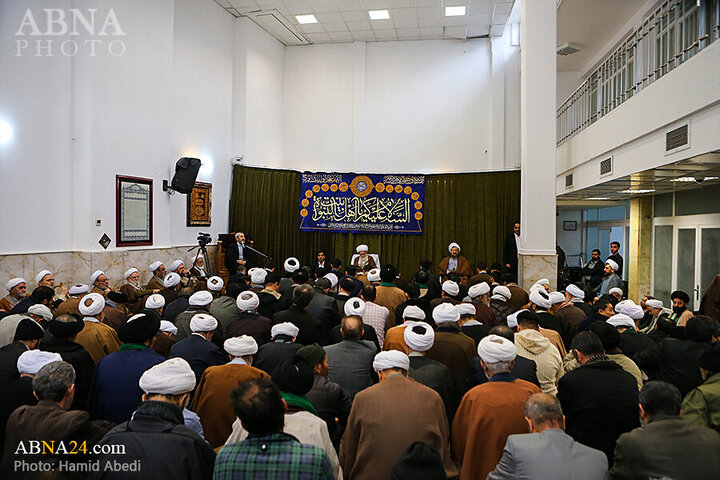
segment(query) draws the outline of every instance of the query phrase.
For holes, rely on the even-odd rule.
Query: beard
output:
[[[685,306],[681,306],[683,307],[673,307],[672,309],[675,314],[680,315],[688,308]]]

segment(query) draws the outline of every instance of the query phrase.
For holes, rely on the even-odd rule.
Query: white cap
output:
[[[211,276],[207,281],[207,286],[210,291],[218,292],[222,291],[223,285],[224,287],[224,282],[222,278],[218,276]]]
[[[460,317],[460,313],[456,307],[452,304],[448,302],[443,302],[436,306],[433,310],[432,314],[433,318],[438,325],[445,323],[451,323],[459,321]]]
[[[611,267],[614,271],[617,271],[619,269],[619,265],[613,260],[611,259],[607,259],[605,263]]]
[[[284,261],[284,269],[289,273],[293,273],[299,269],[300,267],[300,263],[298,259],[294,257],[290,257]]]
[[[553,305],[565,302],[565,296],[563,293],[556,291],[552,292],[551,291],[548,295],[551,303]]]
[[[176,286],[180,283],[181,279],[181,278],[177,273],[173,272],[171,272],[166,275],[163,281],[164,286],[167,288],[171,288]]]
[[[416,306],[412,305],[407,305],[403,311],[402,318],[405,320],[411,319],[414,320],[425,320],[426,316],[425,312],[420,308]]]
[[[623,291],[621,288],[617,287],[614,287],[608,290],[608,292],[609,294],[614,295],[612,294],[617,294],[621,296],[623,295]]]
[[[569,284],[566,288],[566,292],[571,295],[571,296],[582,300],[585,296],[585,294],[583,290],[574,284]]]
[[[77,284],[70,287],[69,292],[68,290],[69,295],[80,295],[86,293],[88,293],[90,290],[89,286],[85,284]]]
[[[179,332],[178,331],[177,327],[171,322],[166,320],[161,320],[159,330],[163,332],[167,332],[173,334],[171,335],[175,335]]]
[[[549,280],[546,278],[541,278],[535,282],[536,284],[545,286],[549,286],[550,284]]]
[[[662,309],[663,307],[663,303],[661,300],[655,299],[648,299],[645,304],[648,307],[656,309]]]
[[[361,244],[356,247],[356,253],[359,253],[363,251],[367,252],[369,250],[368,246],[364,244]]]
[[[176,260],[172,262],[169,269],[171,272],[175,272],[181,265],[184,265],[184,262],[180,260]]]
[[[460,251],[461,249],[458,243],[454,242],[453,242],[448,245],[448,251],[451,252],[452,248],[455,247]]]
[[[430,325],[423,322],[412,322],[407,325],[404,331],[404,338],[405,342],[410,349],[421,352],[429,350],[434,344],[435,333]]]
[[[151,294],[146,300],[145,304],[145,308],[150,309],[159,309],[165,306],[165,299],[162,295],[158,294]]]
[[[631,319],[635,320],[639,320],[644,318],[644,310],[639,305],[633,304],[626,307],[621,313],[628,315]]]
[[[130,276],[134,273],[139,273],[139,271],[138,269],[133,267],[125,271],[123,278],[127,279]]]
[[[290,337],[296,337],[299,333],[299,328],[292,323],[288,322],[285,322],[274,325],[271,330],[271,337],[273,338],[279,335],[286,335]]]
[[[392,368],[399,368],[408,371],[410,367],[410,361],[408,355],[397,350],[390,350],[378,353],[375,357],[373,363],[373,369],[377,372]]]
[[[255,292],[247,290],[240,293],[236,300],[237,307],[244,312],[254,312],[258,308],[260,303],[259,298]]]
[[[79,311],[82,315],[92,317],[100,314],[103,310],[105,306],[105,301],[102,295],[98,293],[90,293],[82,298],[78,305]]]
[[[27,374],[36,375],[39,370],[44,366],[50,363],[58,361],[63,361],[62,356],[58,353],[43,351],[35,349],[23,352],[17,359],[17,369],[20,374]]]
[[[53,315],[51,310],[45,305],[41,304],[36,304],[29,307],[27,311],[28,314],[32,314],[34,315],[41,316],[45,321],[49,321],[53,319]]]
[[[455,281],[447,280],[443,282],[442,286],[442,290],[449,295],[454,297],[454,296],[458,295],[460,290],[458,285]]]
[[[517,317],[521,312],[526,311],[528,310],[526,309],[521,309],[511,314],[506,317],[507,322],[507,326],[511,328],[514,328],[518,326]]]
[[[101,270],[97,270],[93,272],[90,278],[90,283],[91,285],[95,283],[100,275],[105,275],[104,271]]]
[[[529,295],[529,300],[534,304],[542,308],[548,309],[552,306],[549,295],[543,288],[532,289]]]
[[[331,288],[333,288],[337,285],[338,281],[338,276],[333,273],[329,273],[323,276],[325,277],[322,278],[325,278],[329,280],[331,284]]]
[[[159,267],[163,265],[163,263],[159,261],[155,261],[149,265],[149,269],[151,272],[155,272]]]
[[[636,329],[636,325],[632,318],[625,314],[620,313],[614,315],[607,319],[607,323],[613,326],[618,327],[625,327],[629,328]]]
[[[251,280],[252,284],[257,285],[264,285],[265,283],[265,279],[267,275],[267,271],[266,270],[261,268],[257,268],[252,272],[251,276]]]
[[[9,291],[13,288],[22,283],[27,283],[25,279],[21,277],[17,277],[10,279],[5,285],[5,289]]]
[[[152,367],[144,372],[139,381],[140,388],[147,394],[179,395],[190,392],[195,388],[196,382],[195,374],[187,361],[179,357],[174,357]]]
[[[471,315],[474,317],[477,313],[477,311],[475,307],[472,303],[460,303],[455,306],[462,317],[462,315]]]
[[[48,270],[42,270],[37,274],[35,278],[37,283],[39,284],[46,275],[52,275],[52,273]]]
[[[624,313],[623,310],[627,307],[631,305],[634,305],[634,303],[631,299],[627,299],[617,303],[614,308],[615,313]]]
[[[381,281],[380,274],[380,269],[378,268],[374,268],[367,272],[367,280],[371,282],[377,282]]]
[[[361,298],[353,297],[348,299],[345,303],[344,308],[344,312],[346,316],[353,316],[353,315],[362,317],[364,314],[366,306],[364,301]]]
[[[207,332],[212,331],[216,329],[218,324],[217,320],[212,316],[208,314],[195,314],[191,319],[190,324],[190,328],[192,332]]]
[[[513,342],[503,337],[493,334],[491,334],[481,339],[478,345],[477,350],[479,356],[483,362],[487,363],[510,362],[514,360],[517,354],[517,349]]]
[[[243,336],[227,338],[223,345],[225,351],[232,356],[237,357],[256,354],[258,350],[258,346],[256,341],[252,336],[242,335]]]
[[[190,296],[188,301],[190,306],[206,306],[210,304],[214,299],[212,295],[209,291],[205,290],[201,290],[194,293]]]
[[[478,297],[486,294],[490,292],[490,286],[485,282],[481,282],[468,288],[468,295],[472,300]]]
[[[512,294],[509,288],[505,286],[497,285],[493,290],[493,294],[495,295],[499,295],[503,297],[507,300],[511,299]]]

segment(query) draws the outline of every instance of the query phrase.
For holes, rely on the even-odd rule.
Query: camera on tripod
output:
[[[197,239],[198,245],[202,248],[204,248],[207,244],[211,243],[212,239],[211,235],[208,233],[202,233],[201,231],[198,235]]]

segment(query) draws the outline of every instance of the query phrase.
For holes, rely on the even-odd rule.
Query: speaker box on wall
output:
[[[181,157],[176,163],[174,175],[171,182],[171,188],[180,193],[187,194],[191,193],[201,165],[201,161],[197,158],[185,157]]]

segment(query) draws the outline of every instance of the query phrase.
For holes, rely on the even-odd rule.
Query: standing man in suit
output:
[[[591,290],[595,291],[600,285],[602,281],[604,273],[604,264],[600,259],[601,253],[599,249],[594,249],[591,254],[591,258],[581,270],[582,279],[586,286],[589,286]]]
[[[517,276],[518,262],[518,246],[520,234],[520,222],[515,222],[513,226],[513,232],[506,237],[504,247],[504,264],[508,271],[516,276]]]
[[[236,243],[228,245],[225,257],[225,264],[231,275],[237,274],[239,270],[246,272],[252,267],[252,265],[248,257],[250,252],[246,249],[245,242],[245,234],[239,231],[235,236]]]
[[[559,480],[580,478],[602,480],[606,478],[608,470],[607,458],[601,451],[585,446],[577,442],[564,432],[565,419],[558,399],[553,395],[538,393],[530,396],[526,402],[524,414],[532,433],[509,435],[502,457],[494,471],[487,476],[488,480],[518,479]]]
[[[611,254],[607,259],[612,260],[618,265],[618,269],[615,270],[615,272],[621,279],[623,272],[623,257],[619,254],[620,243],[616,241],[610,242],[610,250]]]

